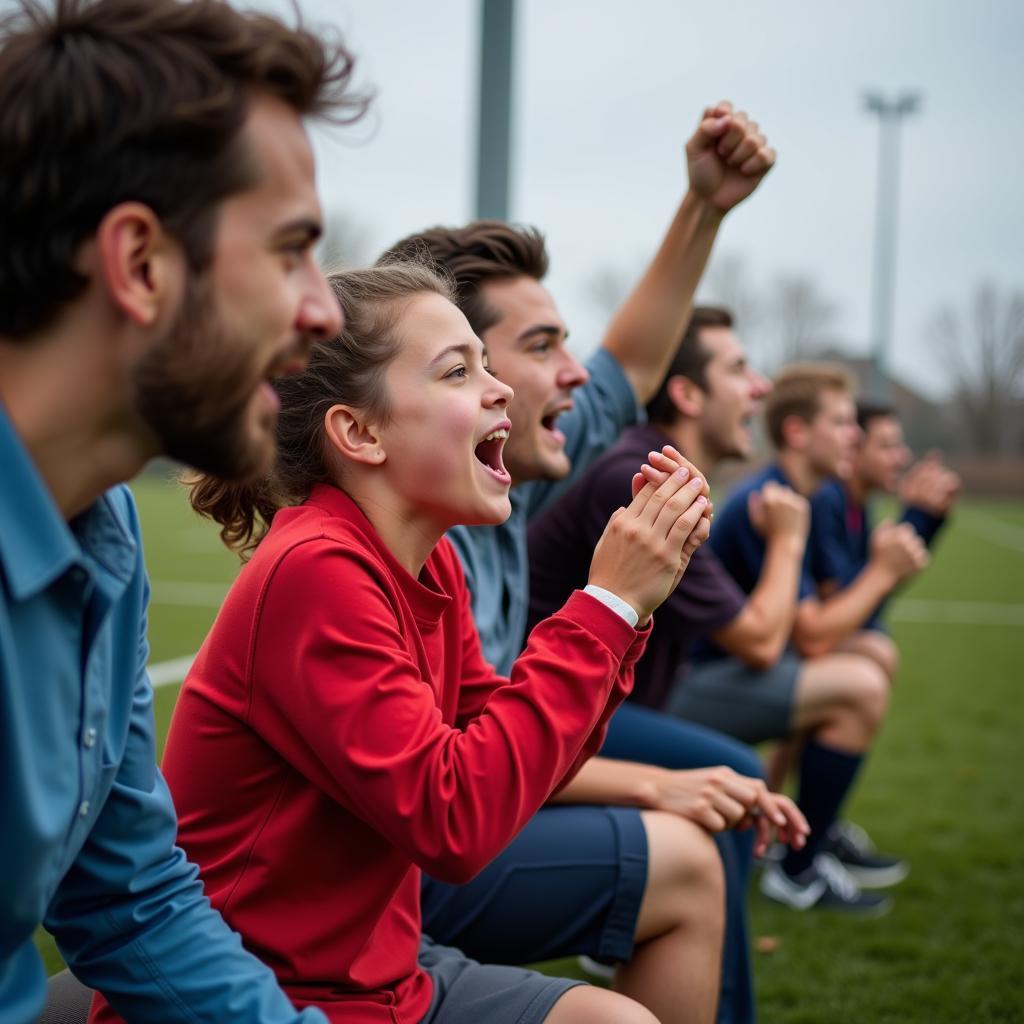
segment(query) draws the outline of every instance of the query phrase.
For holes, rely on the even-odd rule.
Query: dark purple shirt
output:
[[[554,505],[532,519],[529,527],[530,587],[530,627],[559,609],[572,590],[586,585],[593,551],[613,511],[631,501],[631,480],[650,452],[672,442],[658,430],[648,425],[629,428]],[[632,700],[651,707],[662,707],[697,638],[727,625],[742,611],[746,597],[706,544],[695,553],[678,587],[658,611],[646,651],[637,666]]]

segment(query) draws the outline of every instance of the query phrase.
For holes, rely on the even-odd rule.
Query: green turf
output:
[[[893,605],[892,628],[904,658],[890,716],[849,812],[851,817],[868,826],[879,843],[911,860],[912,876],[895,891],[895,911],[882,920],[854,921],[827,915],[801,915],[774,907],[751,893],[754,935],[778,939],[775,952],[755,955],[762,1020],[791,1024],[845,1021],[884,1022],[1007,1022],[1024,1020],[1024,802],[1021,789],[1024,661],[1024,504],[965,501],[939,544],[934,563]],[[220,547],[215,530],[192,517],[180,492],[148,477],[135,486],[145,531],[147,561],[158,598],[162,582],[230,583],[238,563]],[[154,662],[193,653],[214,618],[216,605],[167,604],[157,600],[150,611]],[[900,614],[900,608],[937,608],[921,603],[935,600],[1015,605],[1018,624],[918,622]],[[156,709],[160,736],[165,733],[177,687],[157,690]],[[60,961],[47,936],[39,937],[51,971]],[[572,960],[550,966],[573,974]]]

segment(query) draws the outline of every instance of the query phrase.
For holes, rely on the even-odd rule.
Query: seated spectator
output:
[[[910,525],[929,548],[943,526],[959,490],[959,477],[944,466],[939,455],[931,453],[908,470],[912,454],[904,441],[902,426],[894,408],[886,403],[862,399],[857,402],[857,419],[861,435],[848,477],[828,479],[812,497],[812,521],[809,545],[811,570],[820,592],[829,595],[851,584],[865,569],[870,559],[871,536],[875,529],[889,530],[888,524],[872,528],[869,501],[874,494],[898,495],[903,509],[899,521]],[[898,654],[881,623],[884,599],[865,622],[862,630],[853,634],[842,643],[843,650],[856,650],[876,659],[893,681],[897,670]]]
[[[457,527],[450,536],[464,565],[485,655],[506,672],[524,643],[529,595],[526,529],[528,518],[549,503],[630,424],[658,387],[688,317],[693,296],[724,215],[753,192],[775,159],[756,125],[724,103],[708,109],[686,149],[690,186],[649,266],[614,317],[602,343],[584,369],[567,350],[567,327],[543,281],[549,260],[540,234],[493,221],[425,231],[396,244],[394,251],[407,256],[424,252],[456,279],[459,305],[487,347],[491,368],[517,392],[510,414],[513,426],[504,457],[513,478],[511,517],[499,526]],[[577,865],[596,856],[592,834],[569,844],[559,820],[565,809],[547,807],[477,881],[457,892],[431,878],[424,881],[424,920],[429,931],[477,955],[532,959],[586,952],[607,963],[631,961],[641,890],[626,884],[638,865],[644,870],[652,836],[645,834],[646,811],[662,811],[723,830],[734,818],[709,812],[708,796],[739,785],[733,774],[759,778],[762,768],[752,751],[716,733],[631,704],[613,717],[601,759],[592,759],[558,797],[564,801],[629,805],[614,812],[620,826],[631,821],[628,832],[605,830],[602,848],[616,885],[591,874],[591,887],[561,885],[563,873],[584,879]],[[746,891],[753,843],[749,832],[723,831],[716,839],[726,874],[728,908],[719,1021],[752,1021],[755,1013],[746,926]],[[525,900],[509,881],[530,876],[545,899]],[[600,930],[581,923],[606,921]]]
[[[133,1021],[203,1020],[274,1024],[325,1021],[319,1010],[295,1011],[268,968],[245,949],[204,897],[195,869],[176,844],[176,811],[157,764],[152,689],[147,672],[149,590],[137,511],[126,482],[160,454],[233,478],[265,469],[273,456],[275,403],[268,382],[285,368],[304,365],[311,340],[333,336],[340,324],[339,308],[312,256],[321,218],[305,116],[356,117],[364,105],[350,90],[351,56],[306,28],[222,3],[167,0],[14,0],[0,14],[0,897],[0,1021],[33,1024],[43,1009],[48,981],[34,938],[45,925],[75,979],[106,994]]]
[[[509,514],[509,477],[502,460],[511,390],[487,371],[484,351],[441,280],[418,265],[392,265],[332,277],[347,323],[340,337],[314,348],[308,371],[282,380],[276,473],[254,486],[232,487],[206,477],[193,489],[193,505],[220,521],[228,538],[255,550],[227,598],[180,694],[167,743],[165,769],[181,818],[180,840],[200,866],[209,898],[299,1005],[319,1005],[332,1021],[654,1022],[653,1014],[621,995],[513,967],[480,965],[456,950],[420,941],[420,868],[451,882],[466,882],[481,870],[600,744],[607,720],[628,691],[653,610],[671,589],[708,530],[703,479],[681,470],[655,487],[638,474],[633,502],[612,521],[596,553],[588,586],[536,630],[508,680],[498,676],[482,657],[459,561],[443,534],[456,523],[498,522]],[[688,897],[701,904],[689,934],[674,936],[678,971],[662,971],[657,1020],[710,1020],[717,996],[723,913],[720,869],[709,836],[694,827],[679,838],[676,865],[693,879]]]
[[[892,880],[894,865],[878,855],[847,850],[829,831],[881,716],[887,688],[878,668],[864,659],[842,654],[807,662],[788,647],[803,579],[803,560],[809,516],[807,500],[785,485],[778,473],[761,473],[745,489],[756,528],[748,542],[761,558],[738,586],[717,555],[723,537],[731,532],[730,515],[717,511],[710,545],[697,552],[686,575],[663,608],[638,671],[633,699],[657,708],[670,707],[685,718],[752,742],[808,731],[815,738],[807,747],[798,804],[813,828],[806,848],[787,855],[781,885],[770,887],[770,894],[798,909],[824,906],[877,914],[888,906],[883,896],[861,891],[851,880],[848,867],[870,882]],[[595,523],[628,494],[629,467],[638,452],[679,449],[699,464],[713,467],[725,459],[750,456],[750,425],[771,385],[750,367],[727,310],[697,308],[659,390],[647,406],[649,425],[632,428],[549,510],[534,520],[530,530],[533,617],[539,619],[573,587],[596,541]],[[707,639],[719,645],[722,656],[709,663],[689,663],[696,645]]]
[[[765,545],[758,528],[756,501],[751,495],[770,480],[810,498],[827,478],[849,475],[859,435],[849,380],[840,369],[824,364],[801,364],[786,368],[778,376],[766,410],[766,425],[777,458],[736,487],[722,511],[714,552],[744,590],[749,590],[763,565]],[[800,796],[811,825],[821,833],[830,828],[831,854],[863,885],[890,885],[903,879],[908,867],[896,858],[876,853],[862,829],[844,829],[838,822],[839,809],[888,710],[888,677],[882,669],[881,683],[876,672],[837,688],[837,676],[825,678],[821,691],[803,689],[803,702],[813,709],[822,695],[841,702],[842,720],[827,722],[820,732],[804,743],[800,756]],[[811,574],[809,552],[804,555],[792,632],[793,647],[815,668],[833,668],[837,660],[852,659],[859,675],[882,666],[858,652],[846,652],[841,647],[861,628],[879,602],[901,582],[918,572],[928,559],[923,546],[909,526],[881,532],[865,570],[846,590],[824,597],[818,594]],[[813,873],[802,851],[788,853],[781,865],[772,865],[762,878],[762,890],[775,898],[786,899]],[[702,699],[701,691],[714,681],[719,659],[712,655],[678,693],[677,711],[693,714]]]

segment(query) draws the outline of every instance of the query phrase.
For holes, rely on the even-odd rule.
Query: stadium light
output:
[[[886,397],[888,390],[888,365],[892,344],[899,179],[899,138],[903,119],[919,110],[921,99],[920,93],[908,92],[891,101],[875,91],[864,95],[865,110],[879,117],[879,139],[876,205],[876,226],[872,299],[872,389],[880,397]]]

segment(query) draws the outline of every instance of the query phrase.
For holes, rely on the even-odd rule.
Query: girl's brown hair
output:
[[[207,474],[186,477],[190,503],[198,513],[219,523],[224,543],[246,559],[264,537],[277,510],[304,502],[314,484],[331,480],[324,454],[324,421],[327,410],[337,403],[364,410],[381,423],[387,423],[391,408],[383,375],[402,344],[398,324],[406,303],[418,294],[433,293],[454,301],[453,287],[432,269],[422,263],[396,262],[371,268],[350,270],[329,275],[327,279],[344,313],[344,326],[339,336],[313,346],[308,367],[301,373],[274,381],[281,403],[277,424],[277,458],[269,475],[251,481],[229,482]]]

